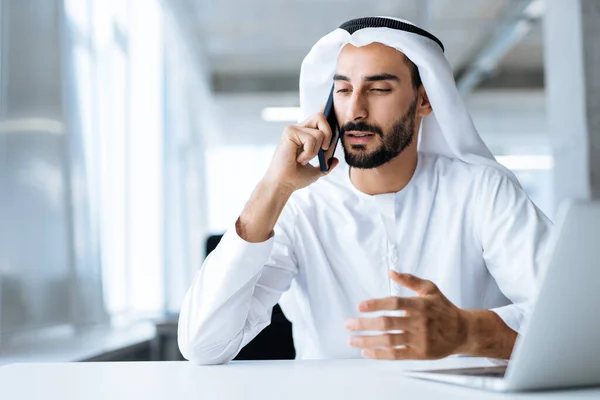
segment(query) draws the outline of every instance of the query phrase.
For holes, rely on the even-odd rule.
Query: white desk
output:
[[[400,371],[407,368],[430,367],[447,367],[491,365],[484,359],[451,358],[435,362],[405,362],[362,360],[236,362],[222,366],[195,366],[187,362],[107,363],[12,364],[0,368],[0,399],[85,400],[105,399],[116,400],[143,400],[264,399],[342,399],[347,400],[396,399],[462,399],[600,399],[600,389],[590,389],[519,394],[498,394],[404,377]]]

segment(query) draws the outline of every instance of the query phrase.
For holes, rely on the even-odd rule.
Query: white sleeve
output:
[[[298,268],[292,249],[292,233],[293,221],[287,205],[274,230],[275,235],[263,243],[249,243],[240,238],[233,226],[227,231],[216,248],[209,255],[196,275],[186,295],[180,312],[178,332],[178,342],[180,350],[185,358],[197,364],[220,364],[229,362],[263,329],[269,325],[273,306],[279,301],[281,294],[289,288]]]
[[[528,315],[536,293],[539,274],[547,261],[550,234],[553,228],[552,222],[545,216],[529,198],[522,188],[515,184],[504,174],[496,170],[488,172],[484,181],[482,201],[480,203],[480,228],[484,259],[488,269],[503,293],[513,304],[493,309],[511,329],[519,332],[523,322]]]

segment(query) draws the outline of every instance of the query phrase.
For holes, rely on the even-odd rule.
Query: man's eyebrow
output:
[[[349,81],[351,80],[347,77],[342,75],[336,74],[335,74],[333,78],[334,81]]]
[[[398,76],[388,73],[382,73],[380,74],[372,75],[364,77],[363,80],[367,82],[385,81],[387,80],[400,81],[400,78]],[[346,76],[338,74],[335,74],[333,78],[334,81],[345,81],[349,82],[351,80]]]
[[[398,76],[388,73],[381,73],[383,74],[378,74],[365,77],[364,81],[368,82],[372,82],[389,80],[398,81],[400,80]]]

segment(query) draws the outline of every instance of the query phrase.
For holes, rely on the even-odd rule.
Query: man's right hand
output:
[[[283,187],[293,191],[306,187],[327,174],[340,162],[334,158],[328,172],[323,172],[317,167],[312,166],[309,162],[317,155],[320,148],[327,150],[331,141],[332,131],[323,113],[320,112],[298,124],[286,127],[281,138],[270,165],[263,180],[277,187]]]
[[[311,166],[308,162],[318,154],[319,148],[327,149],[331,140],[331,130],[323,114],[319,113],[299,124],[287,127],[284,131],[267,172],[263,178],[258,184],[245,208],[236,223],[236,231],[241,238],[249,242],[262,242],[268,239],[273,233],[274,227],[289,198],[294,191],[307,186],[329,173],[338,163],[338,159],[333,159],[328,172],[321,172],[320,168]]]

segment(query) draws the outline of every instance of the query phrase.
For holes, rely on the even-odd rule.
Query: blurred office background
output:
[[[600,81],[593,71],[600,71],[600,51],[587,53],[586,49],[599,47],[581,35],[584,30],[599,42],[599,2],[592,0],[370,0],[218,0],[0,0],[0,364],[14,360],[173,359],[177,354],[173,339],[178,309],[193,275],[220,235],[231,226],[269,162],[283,128],[297,119],[299,64],[315,41],[347,19],[369,15],[389,15],[411,20],[434,33],[444,43],[459,86],[479,132],[499,161],[515,171],[529,195],[552,219],[561,200],[575,194],[590,195],[588,135],[598,135],[598,120],[592,121],[590,104],[598,106],[598,95],[580,93],[587,84]],[[570,37],[560,19],[579,21]],[[589,111],[574,116],[565,102]],[[573,48],[570,54],[556,54],[563,48]],[[580,87],[562,79],[570,75]],[[569,168],[556,171],[560,161]]]

